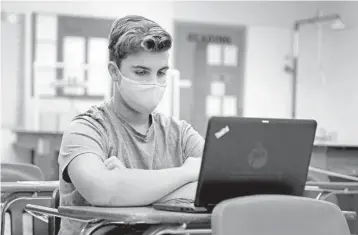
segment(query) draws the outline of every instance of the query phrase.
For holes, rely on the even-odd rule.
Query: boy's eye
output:
[[[148,72],[144,70],[142,71],[135,71],[135,74],[139,76],[147,75],[148,73]]]
[[[158,76],[162,76],[166,75],[166,71],[159,71],[158,74]]]

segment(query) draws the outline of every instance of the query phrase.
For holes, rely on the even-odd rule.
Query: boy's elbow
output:
[[[123,177],[118,176],[115,180],[109,180],[113,177],[102,175],[101,179],[97,178],[92,181],[91,187],[87,187],[84,189],[86,192],[83,196],[88,202],[90,204],[94,206],[108,207],[113,206],[121,207],[140,206],[147,206],[153,203],[158,199],[155,191],[137,185],[129,184],[127,179],[119,180]]]
[[[99,190],[96,192],[94,191],[93,191],[85,196],[84,197],[89,204],[93,206],[108,206],[108,200],[106,195],[109,195],[107,194],[103,190]],[[98,192],[101,191],[103,193],[99,194]]]
[[[101,181],[93,181],[91,187],[86,187],[86,191],[82,190],[84,199],[91,205],[94,206],[102,206],[102,207],[106,206],[110,206],[110,200],[111,194],[109,186]]]

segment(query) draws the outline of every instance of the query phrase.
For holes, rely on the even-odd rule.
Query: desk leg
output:
[[[5,207],[7,202],[4,202],[1,206],[1,210],[0,214],[1,212],[0,218],[1,216],[1,235],[4,235],[5,227],[4,229],[5,225],[5,213],[6,215]]]
[[[331,194],[328,192],[322,191],[324,192],[320,192],[319,195],[315,198],[318,200],[325,200],[327,197],[328,196]]]
[[[30,155],[31,160],[30,160],[32,165],[35,165],[35,160],[36,152],[33,148],[30,152],[31,157]]]

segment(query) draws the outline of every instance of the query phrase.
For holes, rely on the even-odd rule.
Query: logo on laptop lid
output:
[[[218,139],[219,139],[229,132],[230,130],[228,126],[225,126],[225,127],[215,133],[215,137]]]
[[[251,167],[255,169],[259,169],[263,168],[266,164],[268,160],[268,154],[267,150],[263,147],[261,143],[257,143],[255,147],[251,152],[248,157],[248,162]]]

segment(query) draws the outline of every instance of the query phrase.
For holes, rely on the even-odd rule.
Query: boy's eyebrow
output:
[[[159,70],[166,70],[170,68],[168,66],[165,66]]]
[[[151,69],[147,67],[139,65],[134,65],[136,66],[132,66],[132,68],[137,69],[141,69],[151,71]],[[169,69],[169,66],[165,66],[160,69],[161,70],[165,70]]]
[[[151,71],[151,69],[147,67],[139,65],[134,65],[136,66],[132,66],[132,68],[137,69],[142,69]]]

